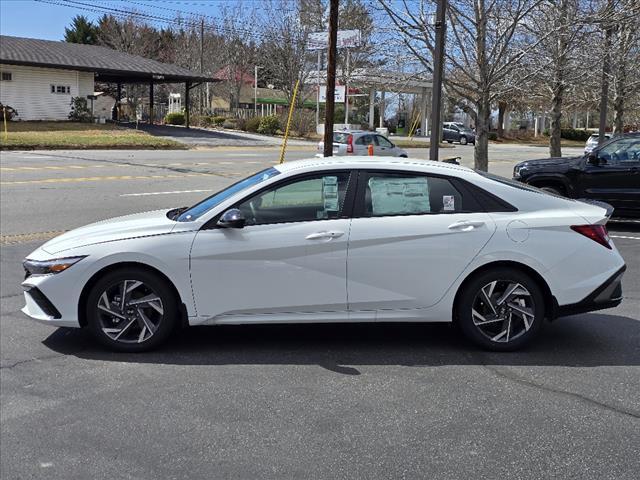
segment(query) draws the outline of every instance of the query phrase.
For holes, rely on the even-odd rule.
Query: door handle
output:
[[[448,229],[453,230],[470,231],[475,228],[483,226],[486,223],[483,221],[458,221],[448,226]]]
[[[344,232],[338,231],[324,231],[320,232],[311,233],[304,238],[308,240],[313,240],[326,239],[330,240],[334,238],[338,238],[345,234]]]

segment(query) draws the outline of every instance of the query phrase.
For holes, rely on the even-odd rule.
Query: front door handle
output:
[[[486,223],[483,221],[458,221],[448,226],[448,229],[453,230],[470,231],[476,228],[484,225]]]
[[[305,237],[306,240],[318,240],[322,239],[329,240],[341,237],[345,233],[341,231],[323,231],[321,232],[316,232],[310,234]]]

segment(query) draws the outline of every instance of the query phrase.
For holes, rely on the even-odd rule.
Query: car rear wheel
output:
[[[127,352],[138,352],[152,349],[165,342],[177,324],[178,317],[177,300],[175,294],[163,279],[143,269],[126,268],[108,273],[94,285],[87,298],[87,322],[90,330],[98,341],[111,349]]]
[[[518,270],[509,268],[499,268],[483,273],[473,278],[463,286],[464,289],[459,297],[456,313],[460,328],[468,338],[483,348],[498,351],[507,351],[519,349],[533,339],[540,330],[544,317],[544,301],[541,289],[533,279]]]
[[[466,145],[467,143],[467,138],[463,136],[461,136],[460,139],[460,144],[462,145]]]

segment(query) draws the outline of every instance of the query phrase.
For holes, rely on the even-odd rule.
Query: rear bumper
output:
[[[610,277],[601,285],[581,301],[576,303],[560,306],[555,302],[555,306],[552,318],[554,318],[610,308],[618,306],[623,301],[622,288],[622,278],[627,266],[624,265]]]

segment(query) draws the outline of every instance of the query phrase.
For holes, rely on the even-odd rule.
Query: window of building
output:
[[[66,85],[52,85],[54,84],[50,85],[51,93],[60,94],[69,94],[71,93],[70,86]]]
[[[1,75],[1,80],[4,81],[12,81],[12,73],[10,72],[2,72]]]

